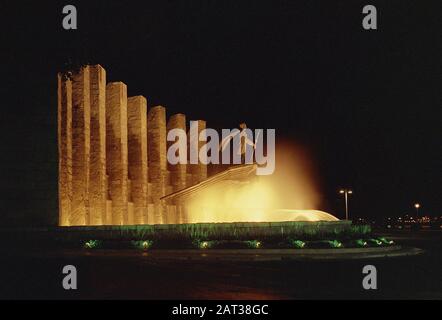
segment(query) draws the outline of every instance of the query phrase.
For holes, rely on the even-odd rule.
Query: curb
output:
[[[151,260],[194,261],[208,261],[206,262],[228,261],[317,261],[374,259],[413,256],[423,254],[424,250],[412,247],[390,246],[392,247],[370,248],[314,249],[211,249],[203,250],[199,249],[191,250],[149,250],[145,251],[129,250],[105,250],[71,251],[63,253],[62,256],[81,256],[105,258],[125,257],[130,258],[141,258]]]

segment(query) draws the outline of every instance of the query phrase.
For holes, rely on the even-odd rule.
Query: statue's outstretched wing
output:
[[[229,144],[232,139],[239,134],[240,136],[240,140],[241,142],[238,148],[237,154],[241,154],[245,153],[245,148],[243,148],[243,143],[241,138],[244,137],[244,143],[248,145],[253,147],[255,150],[256,146],[256,143],[252,140],[248,138],[247,134],[243,131],[236,130],[232,132],[227,136],[222,139],[219,150],[224,151],[224,150]],[[255,140],[255,141],[258,139],[260,132],[259,130]]]
[[[224,151],[224,150],[229,144],[231,139],[232,140],[236,135],[240,134],[240,131],[238,130],[233,130],[230,134],[223,138],[220,144],[219,149],[220,151]]]

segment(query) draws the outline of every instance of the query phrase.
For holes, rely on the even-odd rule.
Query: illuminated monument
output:
[[[58,140],[59,162],[59,226],[158,224],[173,224],[203,222],[275,221],[333,221],[337,219],[329,214],[314,210],[274,210],[275,206],[270,204],[271,189],[255,175],[256,164],[244,165],[224,169],[218,168],[217,173],[208,177],[207,165],[201,163],[172,165],[167,162],[167,131],[177,128],[186,130],[186,115],[176,114],[166,119],[166,109],[161,106],[148,107],[147,99],[143,96],[127,97],[127,86],[121,82],[106,83],[106,70],[99,65],[83,67],[78,71],[58,74]],[[206,128],[205,120],[197,120],[198,132]],[[206,143],[199,141],[199,147]]]

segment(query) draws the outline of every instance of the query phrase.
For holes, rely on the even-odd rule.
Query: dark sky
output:
[[[341,186],[350,186],[355,191],[351,201],[351,214],[362,216],[396,215],[413,212],[413,202],[420,201],[423,213],[442,215],[441,139],[442,135],[442,31],[439,1],[257,1],[105,1],[4,1],[0,3],[1,110],[0,199],[4,224],[22,222],[24,218],[32,224],[56,223],[57,213],[56,73],[72,64],[99,63],[106,68],[109,81],[124,81],[128,86],[128,95],[146,95],[149,105],[163,104],[170,113],[183,112],[190,118],[206,118],[209,127],[235,127],[243,120],[252,128],[277,128],[277,138],[293,139],[308,148],[321,181],[324,209],[342,217],[343,202],[337,192]],[[65,31],[62,27],[62,6],[73,3],[78,9],[78,31]],[[378,9],[378,31],[362,30],[362,6],[373,3]]]

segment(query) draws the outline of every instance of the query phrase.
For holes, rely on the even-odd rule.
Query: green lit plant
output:
[[[100,242],[97,240],[89,240],[84,243],[84,248],[89,249],[95,249],[99,247],[100,246]]]
[[[294,248],[300,249],[304,248],[306,244],[304,241],[298,240],[290,240],[290,242],[291,246],[296,247]]]
[[[341,248],[343,246],[341,242],[337,240],[330,240],[332,241],[328,241],[328,242],[330,246],[330,247],[335,248]]]
[[[250,241],[246,241],[248,247],[250,248],[257,249],[261,247],[262,245],[262,243],[260,241],[256,240],[252,240]]]
[[[133,241],[131,242],[133,246],[134,247],[139,249],[143,249],[145,250],[151,247],[153,243],[153,241],[151,240],[141,240],[137,241]]]
[[[384,243],[383,242],[377,239],[369,239],[369,241],[370,243],[375,245],[380,246]]]
[[[390,244],[388,245],[394,244],[394,241],[390,240],[388,240],[384,237],[378,237],[380,238],[376,238],[384,244]]]
[[[194,240],[193,242],[194,246],[200,249],[208,249],[212,247],[212,243],[211,241],[201,240]]]
[[[210,247],[210,246],[208,241],[202,241],[201,243],[200,241],[199,247],[202,249],[206,249]]]
[[[358,239],[356,241],[355,240],[356,246],[360,247],[364,247],[368,245],[367,241],[366,241],[362,239]]]

